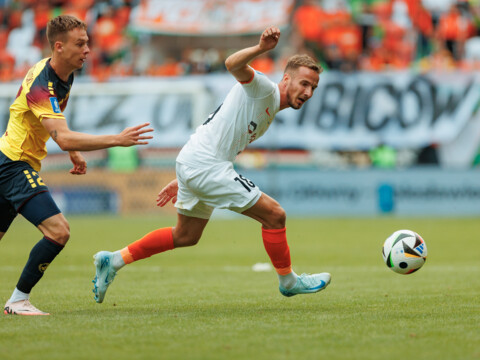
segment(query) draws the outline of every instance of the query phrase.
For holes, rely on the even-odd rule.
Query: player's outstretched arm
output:
[[[131,127],[125,128],[121,133],[113,135],[92,135],[73,131],[69,129],[64,119],[53,119],[49,118],[43,120],[42,124],[49,133],[52,138],[60,147],[64,151],[88,151],[108,148],[118,146],[127,147],[135,145],[144,145],[148,144],[148,140],[154,137],[146,134],[154,130],[147,127],[151,124],[147,123]]]
[[[250,61],[259,55],[275,48],[278,43],[281,34],[279,29],[272,25],[263,32],[257,45],[243,49],[233,54],[226,59],[225,65],[227,69],[239,82],[243,82],[251,80],[254,71],[247,65]]]
[[[166,205],[171,199],[173,204],[175,204],[177,197],[178,187],[178,183],[177,179],[174,179],[160,191],[157,197],[157,206],[164,207],[162,206]]]

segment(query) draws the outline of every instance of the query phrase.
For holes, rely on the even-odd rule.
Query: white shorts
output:
[[[178,182],[178,188],[177,201],[174,205],[179,213],[187,216],[205,219],[209,219],[214,209],[215,208],[228,209],[240,213],[250,208],[257,202],[261,195],[259,188],[252,182],[236,172],[233,167],[233,163],[224,161],[202,168],[191,167],[177,162],[176,167],[176,174]]]

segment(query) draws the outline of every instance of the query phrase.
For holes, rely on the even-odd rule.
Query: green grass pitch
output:
[[[261,239],[259,224],[250,219],[211,220],[198,246],[167,252],[128,266],[119,272],[103,304],[95,304],[91,290],[94,271],[92,255],[99,250],[117,250],[155,228],[174,225],[174,218],[70,217],[71,235],[70,243],[50,267],[42,280],[32,293],[32,304],[53,314],[47,317],[0,316],[0,339],[1,359],[241,359],[443,359],[480,359],[480,219],[407,219],[385,218],[353,219],[288,219],[287,230],[294,268],[297,273],[331,272],[333,282],[326,290],[317,294],[286,298],[280,295],[275,272],[252,272],[252,264],[268,261]],[[14,287],[31,248],[41,237],[39,232],[23,219],[17,219],[0,243],[2,258],[0,283],[1,301],[6,301]],[[381,249],[384,239],[394,231],[407,228],[422,234],[428,248],[428,259],[422,270],[410,275],[399,275],[389,270],[382,261]]]

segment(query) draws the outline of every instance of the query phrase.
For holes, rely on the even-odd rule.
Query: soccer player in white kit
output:
[[[237,173],[233,167],[234,158],[249,144],[264,134],[279,111],[289,107],[299,109],[312,95],[318,84],[321,69],[313,59],[306,55],[296,55],[289,59],[282,79],[278,85],[247,65],[255,57],[276,47],[281,31],[276,27],[269,27],[263,32],[257,45],[240,50],[226,59],[225,66],[238,82],[231,90],[220,107],[210,115],[204,124],[198,127],[178,156],[176,162],[176,172],[177,178],[160,191],[157,200],[158,206],[163,206],[171,200],[177,208],[178,218],[176,226],[155,230],[124,248],[115,252],[101,251],[94,255],[96,270],[94,282],[94,299],[99,303],[103,302],[106,291],[119,269],[128,264],[171,249],[194,245],[198,242],[214,208],[225,208],[253,218],[262,224],[262,236],[265,248],[278,275],[280,292],[286,296],[317,292],[324,289],[330,282],[331,276],[327,273],[298,275],[292,270],[289,248],[286,237],[286,213],[277,201],[260,191],[254,183]]]

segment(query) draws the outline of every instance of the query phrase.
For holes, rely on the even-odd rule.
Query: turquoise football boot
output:
[[[116,275],[116,271],[112,264],[113,253],[106,251],[100,251],[94,255],[94,264],[96,268],[96,274],[95,278],[92,282],[94,283],[94,287],[93,291],[95,295],[94,298],[97,303],[102,303],[109,285],[112,283]]]
[[[282,295],[289,297],[299,294],[304,294],[315,293],[320,291],[326,288],[331,281],[331,275],[328,273],[322,273],[318,274],[303,274],[297,277],[297,282],[292,288],[288,289],[280,285],[279,289]]]

